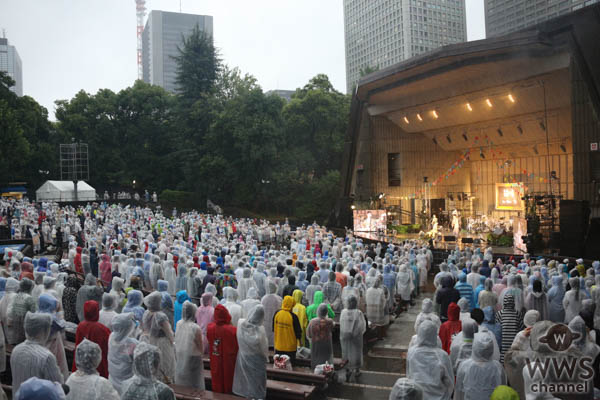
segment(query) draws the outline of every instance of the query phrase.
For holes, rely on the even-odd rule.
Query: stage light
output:
[[[423,121],[423,120],[420,114],[418,112],[416,115],[418,120],[421,122]]]
[[[407,117],[405,116],[404,115],[403,119],[406,124],[409,124],[410,123]]]
[[[539,125],[542,130],[545,131],[546,131],[546,127],[543,121],[539,121]]]
[[[433,119],[438,119],[438,114],[436,110],[434,110],[431,112],[433,117],[435,118]]]
[[[466,132],[462,134],[463,139],[466,141],[468,141],[468,138]]]
[[[381,199],[386,195],[384,193],[380,193],[378,196],[379,199]]]
[[[521,135],[523,134],[523,130],[520,124],[518,126],[517,124],[517,129]]]
[[[450,135],[447,135],[446,140],[447,138],[448,143],[451,143],[452,141]]]
[[[503,132],[501,128],[498,128],[497,131],[500,137],[503,137]]]
[[[466,109],[467,107],[468,111],[473,111],[473,109],[471,105],[469,105],[471,104],[467,102],[466,105]]]
[[[567,149],[566,151],[566,146],[563,144],[561,144],[560,147],[561,150],[566,153]]]
[[[356,207],[353,203],[350,208],[353,210],[357,209],[356,208]]]
[[[536,145],[534,145],[533,150],[536,155],[539,155],[539,152]]]
[[[508,98],[510,101],[510,102],[515,103],[515,99],[511,93],[510,95],[509,93]]]
[[[493,106],[491,101],[488,97],[485,101],[487,105],[487,106],[491,108]]]

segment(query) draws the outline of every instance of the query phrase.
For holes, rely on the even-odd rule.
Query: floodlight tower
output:
[[[146,9],[145,5],[147,0],[135,0],[136,5],[137,27],[137,55],[138,75],[138,79],[143,80],[142,54],[142,38],[144,27],[144,18],[146,14]]]

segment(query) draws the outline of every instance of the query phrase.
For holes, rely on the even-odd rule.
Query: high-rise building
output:
[[[523,29],[527,27],[547,20],[579,9],[592,4],[600,2],[600,0],[485,0],[485,11],[486,37],[498,36]]]
[[[183,37],[189,35],[196,25],[208,35],[213,36],[213,17],[209,16],[169,12],[153,10],[149,15],[143,32],[142,45],[143,80],[148,83],[160,86],[171,92],[176,92],[176,82],[177,64],[174,58],[179,55],[177,47],[182,45]]]
[[[10,77],[15,81],[15,85],[10,90],[14,92],[19,96],[23,96],[22,62],[16,48],[8,43],[8,39],[4,38],[0,38],[0,71],[7,72]]]
[[[351,92],[363,72],[384,68],[417,55],[447,44],[466,42],[466,21],[465,0],[344,0],[345,51],[347,91]]]

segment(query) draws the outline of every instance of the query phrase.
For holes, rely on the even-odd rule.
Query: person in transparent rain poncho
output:
[[[423,392],[419,385],[412,380],[407,378],[399,378],[395,383],[391,391],[389,396],[389,400],[424,400],[423,396]]]
[[[119,394],[122,394],[125,388],[125,382],[133,376],[133,353],[139,341],[131,336],[136,327],[135,319],[132,313],[124,313],[118,315],[113,319],[111,327],[112,332],[109,338],[108,365],[109,375],[109,379]]]
[[[183,304],[182,311],[182,319],[178,322],[175,337],[176,359],[175,384],[191,387],[200,390],[205,390],[205,385],[203,373],[204,366],[203,361],[204,347],[202,330],[195,322],[197,306],[189,301],[187,301]]]
[[[76,347],[75,358],[77,371],[70,375],[66,382],[69,387],[69,392],[66,398],[69,400],[119,400],[120,396],[109,380],[100,376],[96,370],[102,359],[102,352],[100,348],[97,344],[85,339]]]
[[[334,323],[332,319],[328,317],[328,304],[320,304],[317,310],[317,318],[312,319],[309,324],[306,331],[306,337],[310,340],[311,352],[311,369],[314,369],[318,365],[324,364],[327,362],[333,365],[333,355],[332,334],[334,326]]]
[[[417,331],[417,345],[408,350],[407,357],[407,377],[414,380],[423,390],[424,399],[439,400],[450,400],[454,387],[454,375],[451,361],[447,353],[437,345],[438,330],[436,326],[433,322],[427,320],[422,322]]]
[[[474,335],[478,332],[478,326],[474,320],[469,318],[462,321],[462,331],[453,338],[450,349],[450,357],[453,367],[455,375],[459,367],[460,363],[471,356]]]
[[[109,293],[104,293],[102,299],[102,309],[99,315],[99,322],[105,326],[110,329],[111,324],[112,320],[117,314],[116,310],[117,306],[115,297]]]
[[[55,297],[48,294],[41,294],[38,300],[38,312],[48,314],[52,316],[52,324],[46,347],[53,353],[57,360],[58,366],[64,378],[70,373],[64,348],[64,334],[65,324],[64,320],[60,318],[57,312],[58,306],[58,302]]]
[[[48,337],[50,333],[52,322],[52,318],[49,314],[39,313],[26,313],[24,324],[26,338],[25,342],[18,345],[13,349],[10,359],[12,378],[12,388],[13,392],[18,391],[20,385],[28,379],[34,376],[40,378],[58,382],[62,384],[64,379],[58,367],[55,356],[46,348]]]
[[[282,298],[276,294],[277,287],[275,283],[271,281],[267,281],[267,294],[262,298],[261,303],[264,308],[265,315],[264,322],[265,331],[269,342],[269,346],[273,346],[274,342],[273,322],[273,318],[275,314],[281,309],[282,302]]]
[[[115,312],[120,313],[125,305],[126,299],[126,294],[124,290],[124,281],[122,278],[115,276],[112,281],[111,289],[109,293],[114,296],[115,296],[117,305]]]
[[[174,323],[174,303],[172,298],[169,292],[169,283],[165,280],[157,280],[157,289],[161,294],[162,299],[161,302],[161,309],[168,317],[172,326]]]
[[[97,285],[97,281],[96,277],[91,274],[87,274],[85,278],[84,285],[78,290],[76,302],[76,308],[77,316],[80,322],[85,320],[84,315],[84,305],[86,301],[93,300],[99,303],[97,304],[102,304],[102,297],[104,292],[103,288]]]
[[[472,347],[472,352],[470,358],[463,360],[460,364],[456,377],[456,382],[454,400],[473,400],[488,399],[497,387],[506,384],[506,377],[502,366],[500,362],[492,359],[494,351],[493,339],[489,335],[478,333],[474,336]]]
[[[173,383],[175,370],[175,349],[173,343],[174,338],[171,326],[167,316],[162,312],[160,307],[162,299],[160,292],[153,292],[144,299],[147,310],[144,314],[142,324],[142,335],[140,340],[147,342],[155,346],[160,350],[161,356],[161,360],[159,368],[159,379],[168,384]]]
[[[318,291],[322,291],[322,287],[319,280],[319,276],[315,274],[311,277],[311,283],[307,287],[305,293],[306,294],[307,306],[309,306],[313,304],[314,300],[314,294]]]
[[[18,292],[12,301],[12,303],[8,310],[7,321],[5,328],[6,341],[10,344],[17,344],[23,342],[25,339],[25,334],[23,326],[24,319],[27,312],[35,312],[37,308],[36,302],[30,294],[33,288],[34,284],[31,280],[24,278],[20,283]]]
[[[225,301],[224,305],[227,309],[230,314],[231,318],[231,324],[236,327],[238,322],[242,315],[242,308],[237,302],[238,294],[237,290],[232,287],[226,287],[222,289]]]
[[[133,289],[128,292],[127,297],[127,302],[124,307],[122,311],[123,313],[127,313],[131,312],[134,316],[137,321],[141,323],[142,321],[145,310],[142,306],[143,299],[143,295],[141,291]]]
[[[66,398],[62,385],[57,382],[53,382],[48,380],[32,377],[23,383],[18,391],[13,395],[13,400],[65,400]],[[0,395],[0,400],[7,400],[2,390],[2,395]]]
[[[435,323],[438,328],[442,325],[438,315],[433,312],[433,303],[431,299],[425,298],[422,303],[422,310],[417,316],[414,326],[415,332],[417,331],[419,325],[425,320],[429,320]]]
[[[385,310],[387,302],[384,290],[382,287],[382,277],[378,275],[372,287],[369,288],[366,293],[367,315],[369,323],[376,325],[386,325],[389,321],[389,315],[386,319]]]
[[[574,318],[578,315],[581,310],[582,302],[587,296],[580,290],[580,277],[573,277],[568,280],[570,286],[570,290],[566,292],[563,301],[563,305],[565,312],[565,318],[564,322],[567,324]]]
[[[246,299],[248,295],[249,290],[252,288],[257,289],[256,281],[251,277],[252,273],[250,268],[244,268],[243,273],[243,277],[238,283],[238,289],[237,287],[239,301],[242,301]],[[230,312],[231,314],[231,309]]]
[[[203,336],[204,354],[208,354],[208,340],[206,334],[208,325],[213,321],[214,312],[214,308],[212,304],[213,294],[211,293],[204,293],[201,298],[201,304],[198,308],[196,312],[196,322],[200,328]]]
[[[358,300],[356,296],[350,295],[347,300],[347,308],[341,311],[340,320],[340,341],[342,352],[342,359],[347,360],[346,369],[346,381],[350,381],[353,375],[356,379],[360,374],[360,369],[363,364],[363,335],[366,330],[366,323],[364,315],[358,308]]]
[[[122,395],[121,400],[175,400],[176,398],[172,389],[154,377],[160,374],[158,371],[160,364],[160,352],[157,347],[147,343],[139,343],[134,352],[133,365],[134,377],[128,383],[127,387]]]
[[[250,399],[266,399],[266,366],[269,361],[268,343],[263,322],[265,315],[264,309],[261,304],[253,308],[248,318],[239,320],[236,334],[239,347],[236,362],[232,390],[234,394]]]
[[[261,304],[258,295],[256,288],[252,287],[247,291],[246,299],[241,302],[242,312],[241,318],[247,319],[250,314],[251,310],[256,306]]]

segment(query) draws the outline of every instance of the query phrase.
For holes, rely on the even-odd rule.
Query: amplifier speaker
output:
[[[588,232],[585,243],[584,250],[585,258],[590,259],[600,259],[600,218],[591,218],[590,224]]]
[[[474,239],[472,238],[462,238],[461,241],[463,244],[472,244],[474,243]]]
[[[454,236],[444,236],[444,242],[454,242],[456,241],[456,237]]]

